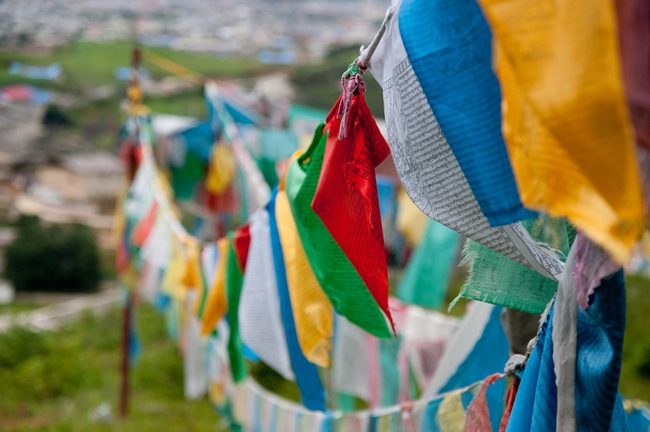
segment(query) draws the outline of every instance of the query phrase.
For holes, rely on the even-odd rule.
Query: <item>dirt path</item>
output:
[[[119,301],[120,297],[120,292],[116,287],[93,294],[76,297],[72,299],[53,304],[27,312],[14,314],[0,314],[0,332],[3,332],[15,325],[27,326],[39,330],[53,330],[68,321],[74,318],[80,313],[85,310],[91,310],[95,312],[101,312],[106,310]]]

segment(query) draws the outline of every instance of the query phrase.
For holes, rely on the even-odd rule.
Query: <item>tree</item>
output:
[[[5,274],[17,291],[39,291],[84,292],[96,291],[101,280],[101,267],[100,254],[94,234],[89,228],[78,224],[66,225],[45,225],[36,216],[21,216],[16,225],[17,236],[7,249]]]

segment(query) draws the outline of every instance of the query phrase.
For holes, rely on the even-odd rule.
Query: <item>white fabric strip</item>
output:
[[[366,349],[366,333],[343,317],[337,315],[336,328],[336,335],[334,339],[332,373],[332,387],[335,392],[343,393],[356,396],[366,401],[370,400],[368,372],[369,370],[368,364],[369,362],[368,353]]]
[[[572,273],[575,266],[575,258],[576,244],[575,241],[567,259],[566,268],[560,280],[556,297],[552,328],[553,358],[557,389],[557,431],[571,432],[576,430],[575,396],[575,375],[576,361],[578,304],[576,291]]]
[[[196,293],[194,290],[189,290],[185,302],[185,325],[184,364],[184,381],[185,397],[188,399],[196,399],[201,397],[207,393],[208,387],[208,379],[206,373],[205,351],[202,346],[200,324],[193,312],[193,306]]]
[[[423,390],[422,397],[426,399],[436,396],[458,369],[460,365],[465,359],[471,351],[483,333],[484,329],[490,318],[494,306],[486,303],[478,302],[471,302],[468,306],[465,316],[461,322],[459,327],[447,344],[444,352],[430,383],[429,387]]]
[[[406,191],[415,204],[428,216],[497,252],[527,266],[548,277],[557,278],[564,265],[555,253],[536,244],[520,224],[512,224],[507,228],[491,228],[472,192],[459,164],[440,127],[408,58],[399,30],[399,9],[401,2],[392,2],[396,12],[375,52],[371,62],[371,73],[382,86],[388,139],[397,171]]]
[[[282,323],[270,237],[268,215],[265,209],[260,209],[250,217],[250,230],[251,238],[246,271],[244,275],[239,311],[241,336],[244,343],[263,361],[287,379],[293,379],[293,373],[291,367]]]

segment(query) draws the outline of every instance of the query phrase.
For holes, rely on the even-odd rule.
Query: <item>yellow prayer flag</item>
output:
[[[203,315],[201,318],[201,331],[204,336],[210,334],[215,328],[217,324],[227,311],[227,297],[225,281],[226,275],[226,268],[228,253],[228,238],[225,237],[218,240],[217,244],[219,253],[219,257],[212,285],[205,303]]]
[[[429,219],[413,202],[406,192],[400,188],[397,198],[398,208],[397,212],[396,227],[399,232],[404,236],[411,247],[417,246],[422,239]]]
[[[333,315],[332,306],[319,284],[308,261],[303,248],[285,191],[281,189],[278,193],[276,199],[276,219],[285,262],[287,281],[296,327],[299,343],[306,358],[313,363],[322,367],[329,367],[330,361],[329,355],[333,328]]]
[[[525,0],[479,0],[493,31],[495,50],[495,61],[503,92],[503,130],[522,201],[527,207],[545,212],[555,217],[566,217],[579,229],[609,252],[616,261],[624,262],[643,231],[643,209],[639,175],[634,150],[634,142],[624,96],[616,31],[614,3],[608,0],[543,0],[532,2]]]
[[[208,172],[206,177],[205,186],[208,191],[216,195],[220,194],[225,191],[232,181],[236,172],[236,164],[233,152],[229,145],[221,143],[214,146],[210,161]]]
[[[186,288],[191,289],[199,288],[201,285],[201,278],[200,271],[201,273],[199,258],[199,245],[194,241],[187,241],[185,264],[185,269],[182,281]]]
[[[444,397],[437,412],[437,419],[440,430],[447,431],[465,431],[465,418],[466,420],[465,411],[461,397],[462,392],[456,392]]]
[[[179,244],[173,241],[171,242],[171,257],[164,274],[162,284],[162,291],[178,301],[184,301],[185,297],[185,289],[183,285],[183,279],[186,268],[185,258],[182,250]]]

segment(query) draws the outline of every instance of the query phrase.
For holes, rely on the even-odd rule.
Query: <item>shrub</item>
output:
[[[89,228],[79,225],[45,225],[35,216],[21,216],[16,225],[17,229],[17,236],[7,249],[5,273],[17,291],[49,291],[72,292],[89,292],[97,290],[101,277],[100,254],[94,234]]]
[[[61,109],[55,105],[48,105],[44,114],[43,120],[43,124],[47,126],[53,127],[64,126],[69,126],[73,124],[73,123],[69,116]]]

